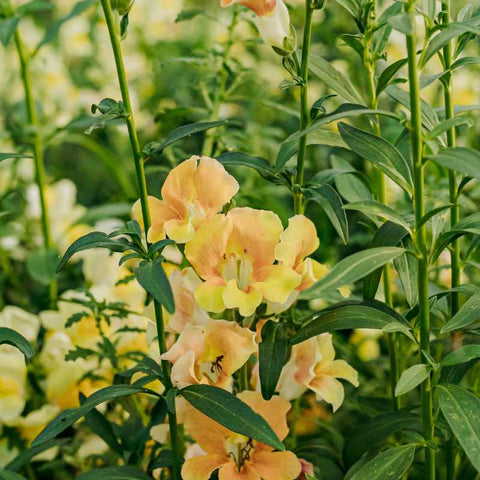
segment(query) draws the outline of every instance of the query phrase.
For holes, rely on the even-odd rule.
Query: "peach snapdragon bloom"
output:
[[[345,360],[335,360],[335,353],[331,333],[326,333],[312,338],[293,346],[290,359],[283,369],[278,384],[278,390],[281,396],[291,400],[299,397],[308,389],[315,392],[318,400],[323,400],[332,405],[334,412],[340,407],[344,399],[344,387],[338,379],[344,379],[358,387],[358,374]]]
[[[181,388],[194,384],[208,384],[231,390],[232,384],[232,374],[242,367],[253,353],[257,352],[257,345],[255,339],[255,333],[246,328],[241,327],[236,323],[223,320],[211,320],[203,325],[197,325],[187,324],[173,346],[165,353],[160,358],[172,362],[171,379],[175,387]]]
[[[178,243],[184,243],[189,241],[193,238],[196,228],[206,219],[210,218],[219,213],[223,205],[229,202],[239,189],[238,183],[217,160],[207,157],[192,156],[171,170],[165,181],[161,190],[162,200],[152,196],[148,197],[152,223],[147,235],[148,241],[153,242],[161,240],[166,236]],[[143,226],[140,200],[133,205],[132,217]]]
[[[185,255],[197,273],[205,282],[195,290],[195,297],[199,305],[208,311],[219,313],[226,309],[238,308],[241,316],[250,316],[263,301],[283,304],[287,301],[292,291],[300,285],[302,279],[301,275],[287,265],[275,264],[275,250],[284,229],[278,215],[270,211],[245,208],[233,208],[227,215],[219,215],[204,223],[197,231],[193,240],[186,245]]]
[[[184,427],[189,434],[199,445],[206,454],[187,459],[182,469],[182,479],[187,480],[208,480],[213,472],[218,470],[219,480],[295,480],[301,472],[300,462],[292,452],[274,452],[272,447],[245,436],[232,432],[193,408],[189,408],[184,420]],[[248,405],[268,422],[281,441],[288,435],[288,429],[286,415],[291,406],[288,401],[277,396],[268,401],[263,399],[260,393],[249,391],[244,391],[236,396]]]
[[[254,19],[254,22],[263,40],[270,45],[282,49],[284,48],[285,39],[290,36],[290,19],[288,10],[283,0],[221,0],[221,7],[227,7],[235,3],[239,3],[253,11],[256,15]]]

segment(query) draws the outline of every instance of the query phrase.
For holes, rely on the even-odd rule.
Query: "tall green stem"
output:
[[[115,61],[122,99],[127,115],[126,121],[134,160],[141,206],[144,229],[147,233],[151,224],[151,220],[148,202],[147,186],[146,181],[143,162],[143,158],[135,126],[129,91],[126,74],[120,42],[120,38],[114,14],[111,5],[110,0],[101,0],[104,13],[108,29]],[[176,480],[180,480],[181,451],[181,445],[175,412],[169,412],[170,437],[173,456],[172,477]],[[162,355],[166,350],[166,342],[162,308],[158,302],[154,301],[154,305],[156,321],[159,350]],[[162,367],[167,379],[170,379],[170,366],[167,361],[162,361]],[[171,384],[166,386],[167,389],[171,388]]]
[[[220,82],[217,88],[213,99],[210,118],[212,121],[216,120],[223,100],[224,100],[228,77],[228,71],[227,64],[234,41],[233,33],[238,21],[238,9],[234,7],[231,23],[228,28],[228,34],[222,58],[220,74]],[[216,137],[216,133],[214,129],[207,132],[202,151],[202,154],[208,156],[212,156],[214,144]]]
[[[311,0],[305,0],[305,19],[300,70],[300,76],[302,80],[300,104],[300,130],[304,130],[307,126],[309,121],[308,98],[308,86],[309,56],[311,43],[312,29],[312,22],[314,9],[311,4]],[[296,184],[299,189],[303,186],[304,178],[305,163],[307,142],[307,136],[305,134],[300,138],[297,159],[297,167]],[[295,213],[303,213],[304,209],[302,192],[297,191],[294,197],[294,205]]]
[[[30,58],[26,50],[18,28],[14,32],[14,38],[18,57],[20,64],[20,69],[25,98],[27,119],[33,130],[32,135],[32,144],[34,153],[35,171],[35,181],[38,188],[41,210],[41,226],[44,248],[48,250],[52,248],[52,243],[50,231],[50,225],[48,209],[45,192],[46,188],[46,181],[42,143],[40,135],[38,131],[38,121],[32,87],[30,68]],[[57,295],[57,283],[54,279],[50,284],[50,296],[51,306],[54,307]]]
[[[411,123],[411,149],[414,172],[414,189],[415,237],[418,253],[418,283],[420,342],[420,363],[424,361],[424,352],[430,355],[430,317],[428,284],[429,280],[428,268],[429,268],[427,251],[426,232],[424,226],[419,225],[425,212],[425,201],[424,196],[425,176],[423,160],[423,145],[420,92],[416,48],[417,38],[415,20],[415,0],[410,0],[406,5],[406,11],[410,17],[412,28],[411,34],[407,36],[408,70],[410,97]],[[432,390],[431,378],[430,376],[421,384],[422,421],[425,440],[432,443],[434,436]],[[425,447],[425,480],[435,480],[435,457],[433,448]]]
[[[452,96],[453,90],[453,74],[450,70],[452,61],[452,42],[448,42],[443,50],[444,68],[446,73],[443,81],[445,112],[445,119],[448,120],[454,117],[454,108]],[[455,170],[448,170],[449,186],[449,198],[452,205],[450,212],[450,224],[452,228],[459,220],[460,216],[458,200],[458,191],[457,176]],[[460,285],[461,269],[460,246],[459,241],[457,240],[451,244],[450,256],[451,254],[451,289]],[[455,477],[455,459],[454,438],[452,436],[447,443],[446,449],[447,463],[447,480],[453,480]],[[451,299],[450,312],[452,317],[459,311],[459,294],[456,292],[451,292]],[[443,24],[450,24],[451,8],[450,0],[443,0]],[[455,128],[453,127],[447,131],[447,146],[453,148],[456,144]]]
[[[364,50],[364,63],[367,73],[367,87],[370,104],[370,108],[374,109],[378,109],[378,99],[376,91],[375,68],[375,59],[373,58],[371,50],[373,29],[368,25],[366,31],[366,44]],[[399,398],[395,394],[395,388],[399,378],[398,357],[398,341],[395,333],[387,333],[387,337],[389,349],[390,373],[390,386],[393,410],[398,410],[399,406]],[[386,264],[383,270],[383,285],[385,302],[388,306],[393,307],[393,301],[391,287],[391,272],[390,265]],[[374,172],[377,189],[377,197],[379,202],[387,206],[386,186],[385,175],[380,171],[376,169]],[[377,117],[371,123],[372,129],[376,136],[381,136],[381,129]],[[375,9],[374,5],[371,9]]]

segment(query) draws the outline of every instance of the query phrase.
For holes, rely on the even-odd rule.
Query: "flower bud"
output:
[[[133,6],[134,0],[112,0],[112,6],[113,10],[115,10],[122,16],[127,14]]]

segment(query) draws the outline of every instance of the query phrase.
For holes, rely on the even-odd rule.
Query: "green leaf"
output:
[[[261,330],[262,341],[259,345],[259,372],[262,395],[266,400],[270,400],[274,394],[281,372],[286,360],[289,346],[289,340],[285,325],[272,321],[267,321]]]
[[[394,80],[395,76],[407,62],[407,59],[400,59],[387,67],[381,74],[377,81],[376,94],[378,97],[381,92],[385,90],[392,81]]]
[[[122,384],[106,387],[97,391],[87,398],[81,407],[68,409],[62,412],[46,426],[44,430],[40,433],[32,443],[32,447],[39,446],[52,439],[64,431],[78,420],[84,416],[99,405],[110,400],[138,393],[147,393],[158,396],[158,394],[142,387],[133,385]]]
[[[355,20],[360,14],[361,8],[360,3],[356,0],[336,0],[339,5],[340,5],[348,11],[352,16]]]
[[[473,122],[470,118],[466,117],[455,117],[444,120],[434,127],[427,135],[427,139],[434,139],[453,128],[463,125],[468,125],[469,127],[473,126]]]
[[[170,283],[164,271],[161,259],[154,260],[156,261],[142,263],[138,268],[134,269],[135,276],[140,285],[149,293],[152,295],[155,300],[162,304],[169,313],[174,313],[175,309],[175,303]]]
[[[0,344],[7,344],[11,345],[15,347],[22,352],[27,361],[34,355],[34,351],[29,341],[19,333],[12,329],[4,327],[0,327]]]
[[[180,11],[175,20],[175,23],[177,23],[188,20],[192,19],[200,15],[204,14],[204,10],[202,9],[188,9]]]
[[[321,279],[308,289],[302,292],[301,298],[306,299],[311,299],[318,298],[320,292],[336,289],[343,286],[351,284],[363,278],[385,264],[400,256],[404,253],[404,249],[396,247],[377,247],[355,253],[343,259],[336,264],[325,277]]]
[[[7,159],[16,158],[33,158],[32,156],[27,154],[13,153],[0,153],[0,162]]]
[[[149,480],[153,479],[143,471],[135,467],[129,466],[115,466],[113,467],[106,467],[87,471],[77,477],[77,480]]]
[[[281,170],[288,161],[297,153],[298,149],[298,141],[293,141],[291,142],[285,142],[281,144],[276,159],[275,165],[275,169],[277,172]]]
[[[67,250],[58,265],[56,271],[61,270],[71,257],[78,252],[94,248],[106,248],[114,252],[123,252],[129,249],[128,246],[113,239],[103,232],[91,232],[76,240]]]
[[[27,479],[23,476],[17,473],[11,471],[5,470],[0,470],[0,480],[25,480]]]
[[[19,16],[15,16],[10,18],[0,19],[0,43],[5,47],[8,45],[11,39],[14,34],[20,20]]]
[[[128,203],[111,203],[89,208],[87,212],[75,222],[78,224],[93,224],[100,220],[111,218],[130,217],[132,208],[132,205]]]
[[[23,449],[16,457],[5,466],[6,469],[10,471],[18,471],[28,464],[34,458],[38,455],[54,447],[60,447],[65,444],[70,440],[62,437],[62,439],[53,439],[41,445],[37,446],[32,446],[28,448]]]
[[[371,215],[383,218],[404,228],[408,233],[412,233],[410,225],[392,208],[379,202],[372,200],[357,202],[350,203],[342,207],[347,210],[352,210],[359,211],[367,215]]]
[[[413,182],[411,170],[407,161],[394,145],[382,138],[344,123],[339,123],[339,131],[343,139],[351,150],[355,152],[366,160],[374,164],[380,170],[411,195],[413,191]]]
[[[228,124],[228,120],[220,120],[222,121],[202,122],[193,123],[181,126],[169,133],[163,142],[151,142],[144,147],[144,154],[147,156],[151,156],[160,155],[164,149],[180,140],[197,133],[203,132],[210,129]]]
[[[333,67],[331,63],[314,54],[310,54],[309,65],[310,71],[323,81],[327,87],[331,89],[348,102],[359,104],[363,104],[364,100],[354,85],[339,71]]]
[[[39,249],[32,252],[28,255],[26,263],[28,272],[35,280],[44,285],[50,284],[55,277],[59,256],[57,251],[53,249],[46,250],[44,249]]]
[[[440,408],[450,427],[476,470],[480,472],[480,400],[474,395],[468,391],[460,387],[453,385],[438,385],[438,395]]]
[[[421,57],[420,63],[420,67],[424,66],[430,59],[454,38],[468,32],[480,35],[480,30],[477,28],[480,24],[480,20],[479,16],[464,22],[452,22],[438,34],[434,36],[430,39],[426,48]]]
[[[346,301],[320,311],[314,314],[313,319],[304,324],[301,328],[291,340],[290,344],[297,344],[323,333],[339,330],[344,330],[360,328],[373,329],[383,329],[389,325],[396,325],[401,330],[408,328],[408,324],[404,318],[383,303],[373,300],[363,302],[359,301]]]
[[[445,333],[464,328],[479,320],[480,318],[480,293],[477,293],[469,298],[462,306],[456,314],[445,324],[441,330],[441,333]]]
[[[397,246],[408,233],[403,227],[391,222],[385,222],[375,233],[370,244],[369,248],[388,246]],[[363,284],[363,295],[365,299],[373,299],[376,295],[382,274],[383,268],[380,268],[365,277]],[[401,256],[397,258],[403,258]]]
[[[307,145],[322,145],[334,147],[338,147],[347,148],[345,143],[341,137],[338,133],[330,130],[324,129],[319,129],[312,132],[308,135],[307,141]]]
[[[474,344],[469,345],[464,345],[453,351],[443,358],[441,362],[442,367],[450,366],[468,362],[473,359],[480,358],[480,345]]]
[[[251,156],[241,152],[227,152],[217,157],[217,160],[225,166],[243,166],[251,168],[255,170],[263,177],[269,180],[276,175],[275,172],[267,160],[261,157]]]
[[[345,441],[343,457],[347,465],[352,465],[362,457],[367,452],[374,451],[380,448],[387,438],[392,434],[403,431],[412,431],[422,433],[422,423],[419,416],[407,411],[398,411],[383,414],[369,420],[362,422],[345,436]]]
[[[372,199],[373,195],[369,186],[368,180],[364,175],[357,171],[355,174],[345,174],[335,177],[334,181],[337,191],[343,198],[349,202],[368,200]],[[345,169],[343,170],[353,169],[349,162],[342,158],[336,155],[332,155],[331,160],[332,167],[335,169]]]
[[[435,208],[427,212],[421,219],[417,225],[417,230],[421,228],[424,225],[432,218],[440,213],[441,213],[449,209],[454,205],[452,204],[447,204]]]
[[[401,13],[391,17],[387,20],[390,25],[396,30],[406,35],[411,35],[412,31],[413,31],[412,24],[409,14],[405,13]]]
[[[393,261],[399,277],[401,285],[408,303],[412,307],[418,303],[418,282],[417,278],[418,274],[418,263],[416,258],[411,252],[407,252]],[[410,249],[413,249],[413,242],[409,239],[405,239],[403,245]]]
[[[410,467],[414,459],[415,449],[413,444],[389,449],[376,455],[373,459],[369,461],[355,474],[351,478],[351,480],[399,480],[403,477]]]
[[[438,154],[426,157],[431,160],[440,165],[449,169],[454,170],[468,176],[480,179],[480,152],[471,148],[465,147],[452,147],[440,151]]]
[[[60,30],[64,23],[77,16],[81,14],[85,11],[92,5],[97,2],[95,0],[80,0],[68,14],[60,19],[49,27],[45,35],[40,42],[36,47],[32,55],[35,56],[40,48],[44,45],[49,43],[55,40]]]
[[[424,364],[418,364],[409,368],[403,372],[400,378],[397,383],[395,390],[395,396],[403,395],[407,393],[412,390],[423,382],[430,374],[431,369],[428,365]]]
[[[231,393],[218,387],[198,384],[189,386],[178,391],[193,407],[231,431],[235,432],[271,446],[279,450],[284,451],[285,447],[267,422],[247,405]]]
[[[344,244],[348,243],[348,222],[346,214],[343,208],[343,203],[337,192],[329,185],[325,184],[318,187],[309,188],[305,190],[306,197],[320,205],[325,212],[333,226],[339,235]]]

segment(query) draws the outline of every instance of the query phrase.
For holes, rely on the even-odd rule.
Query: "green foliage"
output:
[[[15,347],[22,352],[27,360],[28,360],[34,355],[34,351],[30,343],[24,337],[14,330],[9,328],[4,327],[0,327],[0,344],[7,344],[11,345]]]

